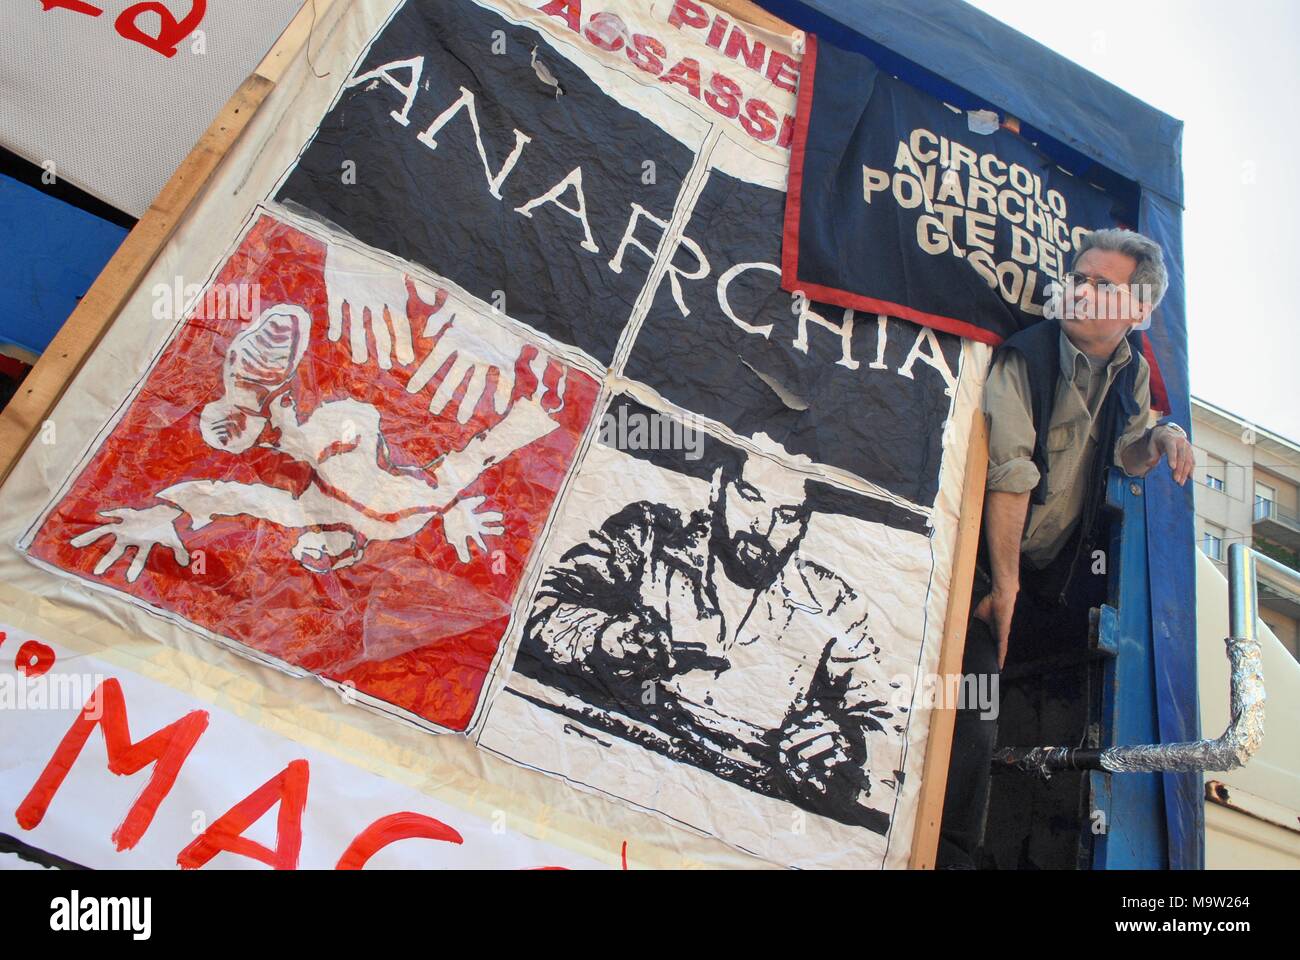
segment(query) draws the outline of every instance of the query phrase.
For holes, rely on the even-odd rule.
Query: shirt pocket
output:
[[[1079,432],[1076,424],[1072,421],[1051,428],[1048,433],[1045,444],[1046,451],[1050,454],[1055,454],[1069,450],[1075,446]]]
[[[1074,420],[1058,425],[1049,430],[1045,445],[1048,471],[1047,490],[1049,497],[1054,499],[1075,483],[1078,460],[1082,453],[1081,447],[1085,436],[1080,424]]]

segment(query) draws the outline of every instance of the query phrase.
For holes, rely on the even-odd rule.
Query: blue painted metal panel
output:
[[[0,342],[12,344],[38,355],[43,351],[125,237],[127,230],[0,174],[0,269],[0,300],[6,307],[0,314]]]
[[[1113,530],[1110,550],[1113,608],[1101,617],[1099,645],[1119,650],[1117,656],[1103,663],[1101,747],[1155,742],[1158,738],[1158,720],[1155,696],[1155,657],[1152,642],[1146,542],[1146,499],[1143,481],[1134,481],[1113,470],[1107,480],[1107,503],[1123,513]],[[1093,869],[1156,869],[1169,867],[1163,781],[1159,774],[1104,775],[1110,782],[1100,789],[1094,777],[1094,801],[1099,788],[1108,798],[1107,830],[1094,841]]]

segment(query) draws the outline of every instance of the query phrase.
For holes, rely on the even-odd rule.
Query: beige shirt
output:
[[[1020,553],[1033,566],[1042,569],[1056,557],[1080,520],[1087,493],[1086,487],[1100,432],[1098,416],[1109,388],[1120,371],[1131,362],[1139,364],[1134,388],[1139,410],[1127,423],[1110,456],[1122,470],[1121,452],[1145,434],[1150,417],[1150,367],[1142,356],[1134,356],[1127,341],[1123,341],[1106,364],[1091,361],[1061,332],[1059,358],[1061,370],[1045,447],[1048,481],[1046,503],[1031,504]],[[989,462],[987,490],[1016,493],[1034,491],[1041,477],[1032,460],[1035,437],[1026,360],[1020,353],[1010,351],[1002,354],[990,370],[982,403],[989,425]]]

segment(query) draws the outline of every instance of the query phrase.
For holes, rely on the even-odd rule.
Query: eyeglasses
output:
[[[1129,293],[1129,285],[1116,283],[1103,277],[1091,276],[1078,271],[1070,271],[1064,277],[1076,290],[1090,283],[1100,295],[1114,295],[1121,291]]]

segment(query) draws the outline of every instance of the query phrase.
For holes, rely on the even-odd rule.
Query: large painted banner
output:
[[[802,63],[799,105],[794,131],[781,263],[781,286],[846,308],[885,313],[992,345],[1051,314],[1058,305],[1081,238],[1093,230],[1125,226],[1137,213],[1088,180],[1088,171],[1069,172],[1021,132],[1014,118],[1003,121],[995,111],[962,111],[887,73],[865,56],[810,37]],[[1153,403],[1159,410],[1170,408],[1151,343],[1142,335],[1143,351],[1152,368]]]
[[[898,866],[907,860],[929,715],[920,697],[937,661],[966,443],[986,353],[952,336],[890,316],[831,306],[780,290],[782,221],[795,113],[800,41],[743,24],[691,0],[405,1],[363,48],[317,127],[149,364],[20,543],[31,561],[272,665],[346,688],[356,701],[437,731],[466,732],[482,749],[787,866]]]

